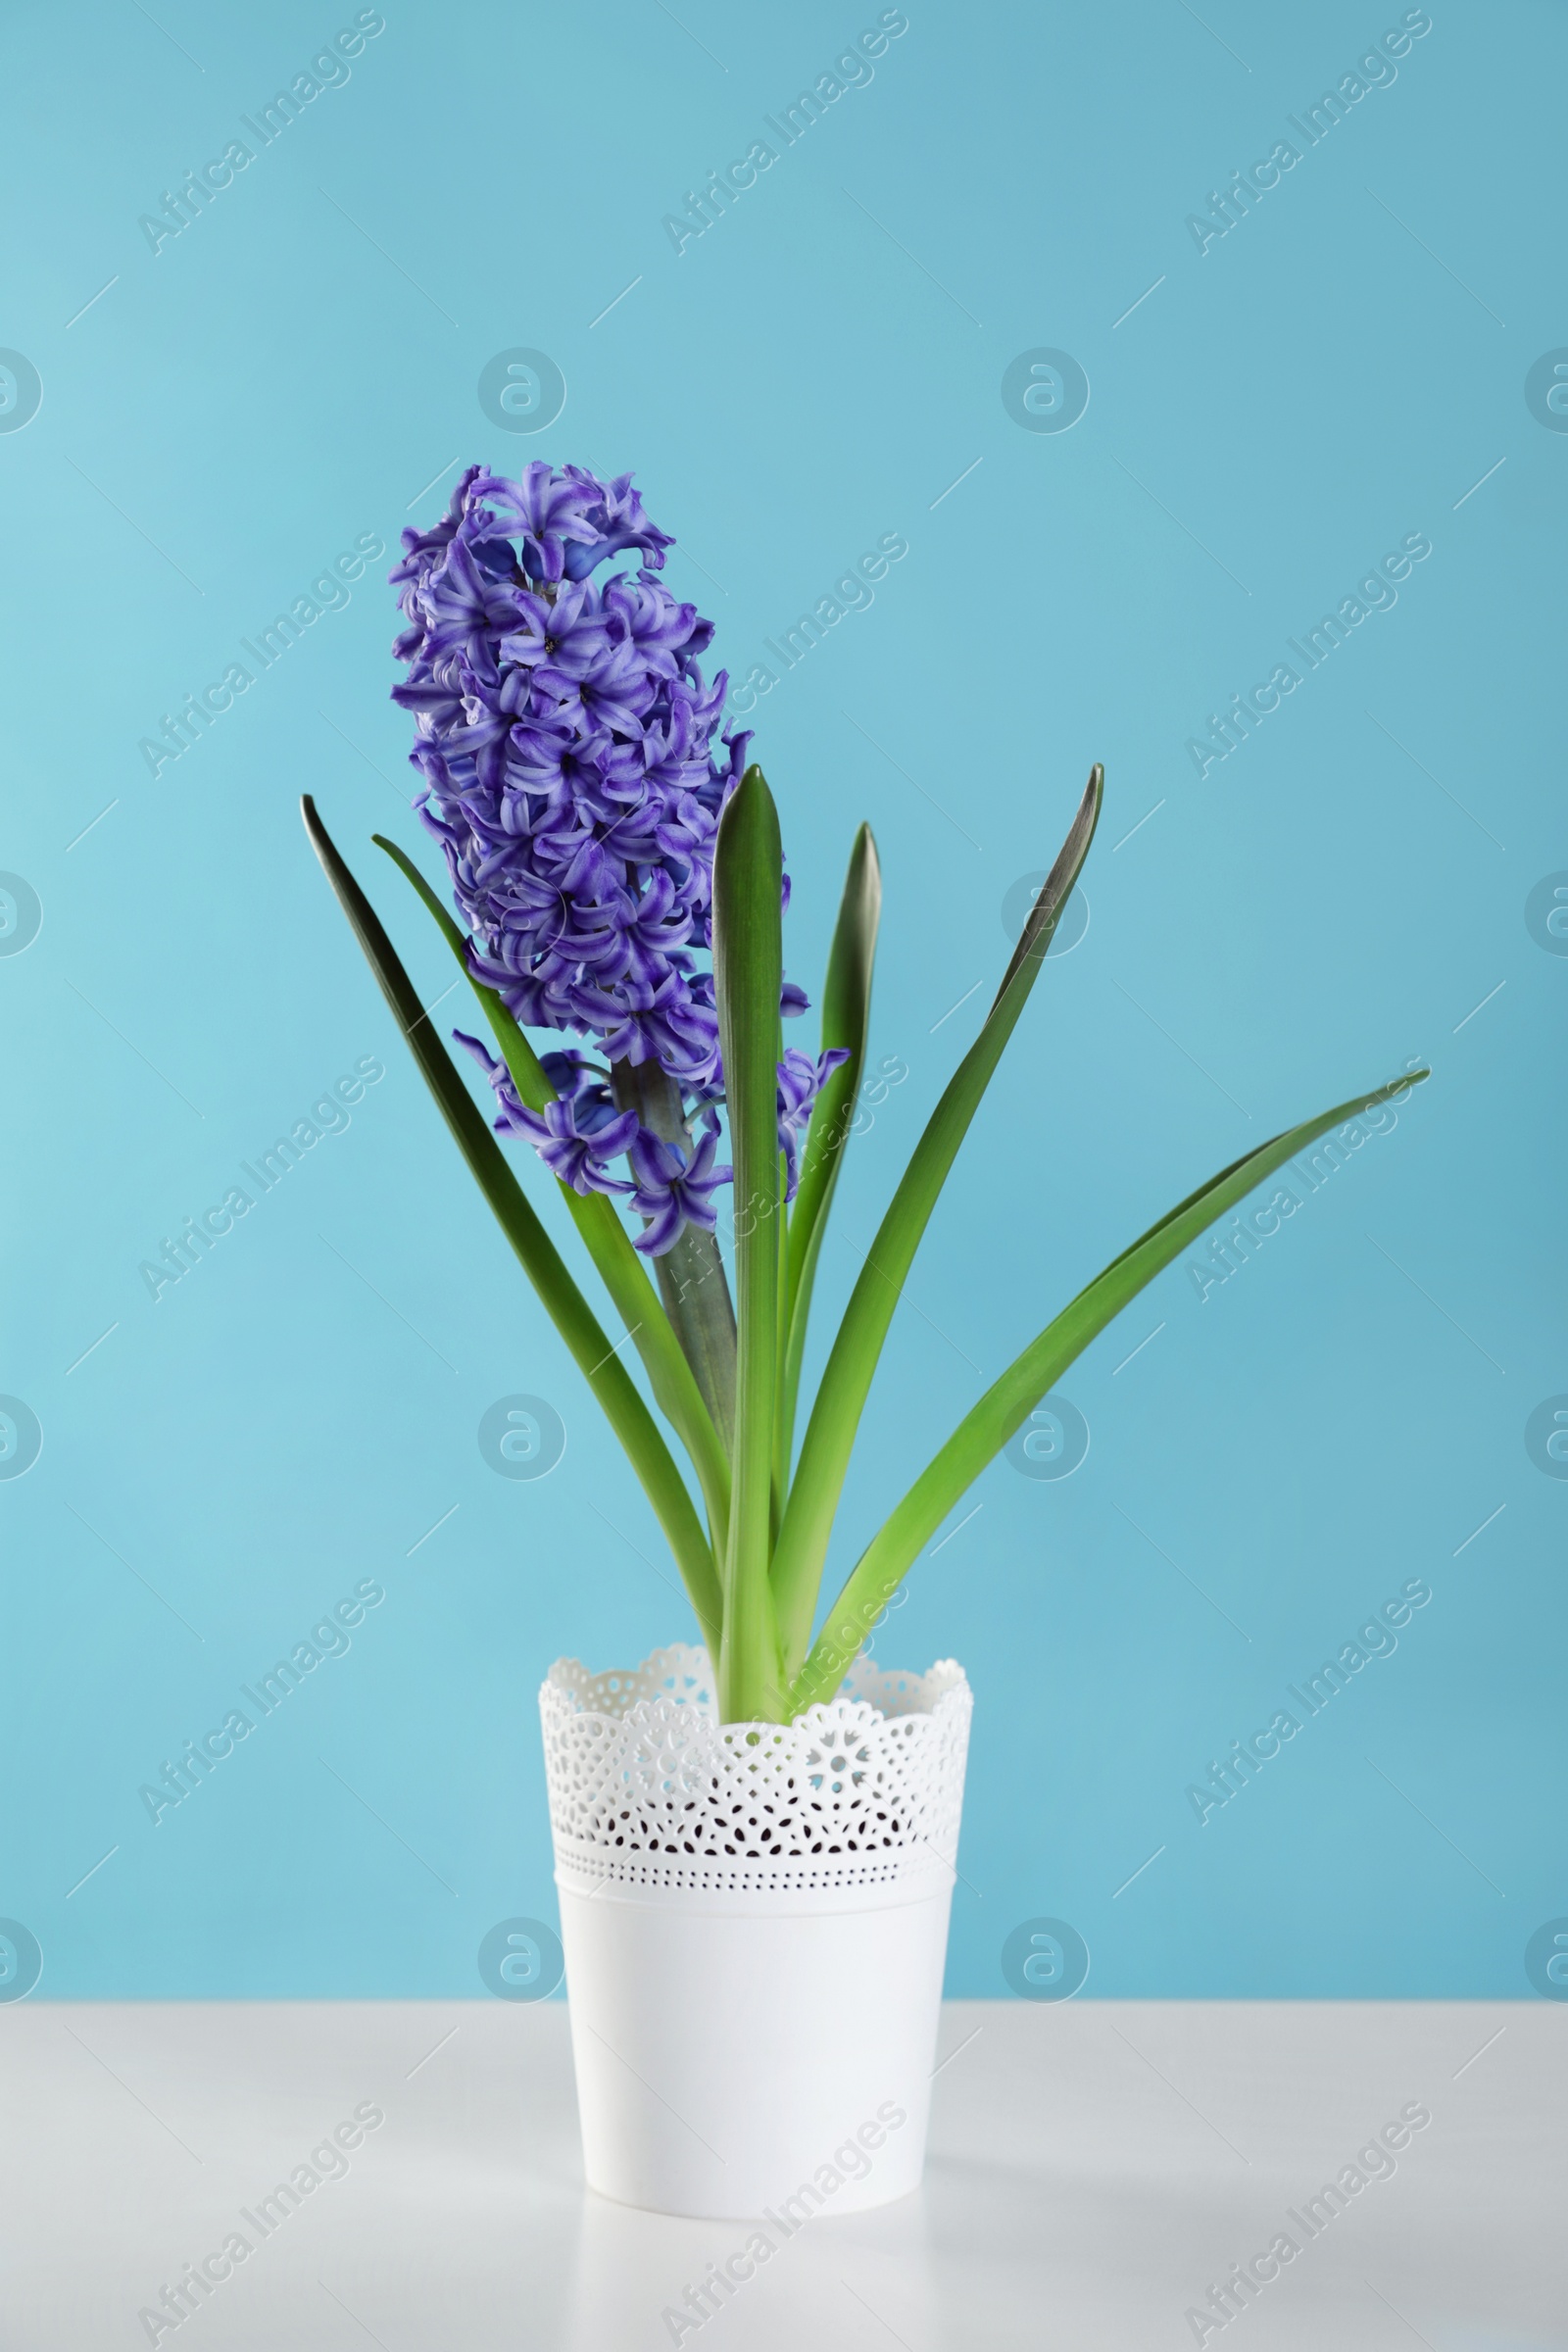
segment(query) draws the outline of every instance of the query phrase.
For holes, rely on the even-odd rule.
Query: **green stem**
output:
[[[716,1237],[689,1223],[671,1248],[654,1261],[662,1299],[727,1454],[733,1447],[737,1323]],[[694,1146],[676,1083],[658,1062],[633,1063],[623,1060],[612,1064],[612,1079],[617,1103],[636,1112],[643,1126],[689,1157]]]

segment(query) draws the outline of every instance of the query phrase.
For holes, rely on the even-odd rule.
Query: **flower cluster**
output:
[[[713,1230],[712,1193],[732,1172],[713,1165],[723,1086],[711,973],[697,960],[711,944],[711,863],[719,816],[743,770],[748,734],[717,736],[727,675],[706,684],[699,664],[713,628],[659,579],[670,538],[651,523],[628,474],[607,482],[584,469],[536,462],[514,483],[471,466],[432,531],[404,531],[404,558],[391,574],[408,623],[393,649],[409,668],[393,699],[416,714],[419,815],[442,845],[459,907],[471,932],[470,966],[523,1024],[595,1040],[610,1063],[658,1064],[678,1089],[682,1110],[701,1130],[686,1152],[617,1109],[607,1071],[575,1053],[545,1057],[560,1100],[539,1115],[519,1104],[505,1069],[469,1039],[498,1095],[499,1129],[527,1138],[556,1174],[578,1191],[624,1196],[646,1223],[637,1247],[657,1256],[690,1224]],[[812,1058],[793,1048],[780,1065],[780,1142],[793,1194],[801,1139],[818,1088],[842,1054]],[[636,573],[594,574],[625,552],[642,558]],[[804,1011],[805,995],[786,985],[781,1011]],[[624,1155],[631,1181],[610,1173]]]

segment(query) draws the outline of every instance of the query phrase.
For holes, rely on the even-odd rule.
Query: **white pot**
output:
[[[586,2179],[604,2196],[662,2213],[771,2222],[785,2236],[813,2213],[862,2211],[912,2191],[922,2169],[971,1700],[961,1668],[943,1660],[922,1677],[858,1663],[837,1698],[785,1725],[718,1725],[706,1652],[676,1645],[631,1671],[592,1677],[573,1659],[556,1663],[540,1692]]]

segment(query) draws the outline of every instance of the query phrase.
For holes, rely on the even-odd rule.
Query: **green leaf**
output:
[[[493,1134],[454,1066],[374,910],[334,847],[310,796],[302,798],[302,813],[310,840],[421,1073],[492,1211],[620,1441],[668,1540],[707,1641],[718,1638],[720,1596],[713,1559],[684,1482],[644,1402],[519,1186]]]
[[[936,1528],[1074,1359],[1134,1297],[1217,1218],[1326,1130],[1403,1093],[1430,1073],[1422,1070],[1351,1100],[1277,1137],[1212,1178],[1147,1232],[1086,1287],[981,1397],[873,1538],[828,1613],[823,1630],[789,1695],[792,1714],[831,1696],[875,1619]]]
[[[736,1411],[731,1506],[723,1574],[723,1637],[718,1668],[720,1717],[722,1721],[779,1720],[780,1659],[768,1573],[774,1403],[778,1369],[781,1171],[777,1120],[780,1005],[782,856],[776,810],[761,770],[749,767],[719,819],[713,869],[713,972],[734,1179],[737,1337]]]
[[[786,1671],[793,1676],[806,1654],[827,1544],[864,1403],[905,1280],[950,1170],[1041,968],[1059,915],[1089,851],[1104,791],[1102,769],[1096,764],[1061,852],[1040,894],[982,1030],[951,1081],[916,1147],[852,1293],[810,1414],[775,1548],[773,1582]]]
[[[723,1553],[729,1499],[729,1466],[726,1452],[687,1360],[647,1272],[610,1199],[600,1195],[585,1198],[564,1185],[558,1187],[647,1371],[656,1399],[683,1441],[695,1466],[707,1504],[715,1557]],[[530,1043],[497,992],[475,979],[467,963],[467,940],[420,872],[398,845],[376,834],[372,841],[394,860],[437,922],[484,1012],[524,1106],[540,1112],[559,1098]]]
[[[820,1051],[846,1050],[850,1058],[831,1075],[817,1098],[808,1129],[795,1202],[789,1218],[785,1302],[786,1347],[777,1418],[774,1484],[780,1494],[787,1491],[793,1452],[793,1434],[806,1335],[820,1248],[851,1127],[864,1064],[874,961],[881,905],[881,875],[875,842],[869,826],[862,824],[856,836],[831,947],[822,998]]]

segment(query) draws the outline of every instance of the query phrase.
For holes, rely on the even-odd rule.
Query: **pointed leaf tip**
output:
[[[1057,922],[1086,858],[1098,825],[1103,799],[1103,766],[1097,762],[1092,768],[1086,788],[1061,850],[1035,902],[992,1004],[995,1010],[1018,971],[1026,962],[1041,963],[1047,954]]]

